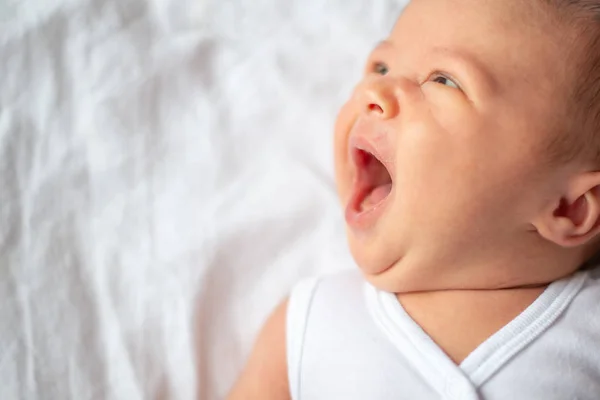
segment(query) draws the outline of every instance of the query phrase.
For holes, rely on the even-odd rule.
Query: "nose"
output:
[[[360,90],[359,98],[361,110],[364,113],[382,119],[391,119],[397,116],[400,111],[400,106],[398,92],[395,84],[390,79],[381,78],[366,82]]]

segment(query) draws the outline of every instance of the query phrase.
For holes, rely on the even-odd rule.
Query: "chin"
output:
[[[362,273],[365,280],[374,287],[382,291],[392,293],[398,293],[407,292],[407,290],[403,290],[395,281],[389,279],[389,277],[382,277],[382,274],[377,275],[373,275],[366,273],[363,269]]]
[[[366,281],[376,288],[383,291],[393,293],[406,293],[424,291],[430,290],[429,284],[424,281],[422,274],[416,273],[412,273],[404,269],[402,263],[399,262],[380,273],[376,274],[371,274],[362,269],[362,273]]]
[[[355,233],[348,231],[348,243],[352,257],[363,273],[371,275],[378,275],[384,273],[394,265],[394,262],[386,262],[381,256],[382,252],[375,243],[367,243],[368,238],[357,238]]]
[[[407,291],[414,287],[414,278],[420,278],[418,273],[416,277],[407,276],[405,269],[406,264],[401,256],[394,257],[394,262],[387,261],[381,257],[382,251],[375,246],[369,246],[357,239],[352,237],[349,233],[349,245],[351,254],[366,281],[380,290],[397,293]]]
[[[417,263],[405,254],[397,257],[393,263],[385,263],[376,257],[372,257],[363,249],[351,246],[351,252],[366,281],[378,289],[384,291],[394,293],[404,293],[435,290],[441,283],[435,273],[435,268],[423,269],[421,263]]]

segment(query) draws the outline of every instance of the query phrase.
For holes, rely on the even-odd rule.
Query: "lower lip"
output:
[[[355,230],[362,231],[368,230],[374,226],[385,210],[389,199],[393,194],[391,191],[384,199],[372,207],[366,210],[360,210],[360,202],[365,199],[362,193],[354,193],[348,202],[345,212],[345,220],[348,226]]]

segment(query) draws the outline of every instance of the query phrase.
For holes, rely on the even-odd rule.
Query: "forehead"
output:
[[[443,49],[450,53],[461,53],[479,64],[499,83],[498,88],[505,90],[516,85],[521,89],[528,87],[546,95],[554,94],[560,84],[567,84],[572,76],[568,61],[572,56],[571,51],[574,47],[576,31],[564,24],[559,24],[548,6],[541,0],[413,0],[398,20],[389,38],[399,53],[399,57],[411,63],[419,62],[428,59],[434,49]]]
[[[502,34],[512,36],[519,36],[535,34],[535,36],[552,34],[553,39],[560,38],[562,34],[556,35],[558,30],[555,24],[560,18],[553,18],[556,14],[552,12],[552,8],[543,0],[411,0],[395,25],[392,35],[401,34],[404,28],[420,28],[425,32],[432,33],[437,32],[441,36],[464,39],[477,43],[489,38],[471,36],[472,33]]]

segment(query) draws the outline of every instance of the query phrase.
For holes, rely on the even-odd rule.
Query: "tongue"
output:
[[[392,184],[388,183],[376,187],[366,196],[361,205],[361,212],[372,208],[376,205],[382,201],[387,197],[391,190]]]

